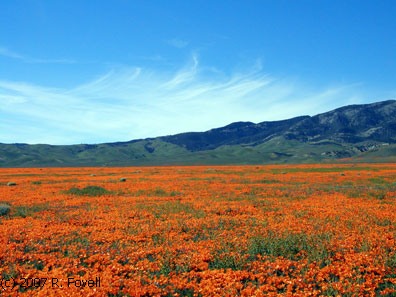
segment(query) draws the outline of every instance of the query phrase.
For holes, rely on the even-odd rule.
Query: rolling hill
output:
[[[190,132],[166,136],[121,142],[97,144],[59,145],[0,144],[0,167],[80,166],[120,166],[145,165],[237,164],[298,163],[331,162],[396,162],[396,99],[369,104],[345,106],[331,111],[313,116],[302,116],[279,121],[267,121],[255,124],[251,122],[238,122],[204,132]]]

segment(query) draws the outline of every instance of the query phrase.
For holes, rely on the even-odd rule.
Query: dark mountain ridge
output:
[[[186,148],[191,151],[196,151],[214,149],[222,145],[248,144],[257,145],[278,136],[283,136],[287,139],[293,139],[304,142],[313,141],[319,141],[324,139],[351,143],[355,143],[370,140],[391,143],[396,142],[396,100],[390,100],[371,104],[346,106],[324,113],[313,116],[302,116],[280,121],[263,122],[256,124],[249,122],[239,122],[233,123],[224,127],[214,129],[204,132],[193,132],[161,137],[160,139]]]
[[[101,144],[57,145],[0,144],[0,167],[41,166],[104,166],[195,164],[245,164],[317,162],[336,161],[342,158],[349,158],[353,161],[396,161],[396,99],[369,104],[351,105],[313,116],[303,116],[277,121],[265,121],[257,124],[250,122],[237,122],[204,132],[190,132],[153,138]]]
[[[161,140],[181,146],[191,151],[197,151],[214,149],[223,145],[250,144],[256,144],[261,143],[275,135],[279,135],[284,132],[292,125],[299,122],[307,116],[303,116],[285,120],[268,122],[264,122],[257,124],[250,122],[236,122],[220,128],[216,128],[205,132],[192,132],[160,137]]]

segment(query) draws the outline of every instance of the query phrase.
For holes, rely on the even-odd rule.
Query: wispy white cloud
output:
[[[5,47],[0,47],[0,56],[15,59],[22,61],[26,63],[35,64],[73,64],[77,62],[71,59],[43,59],[28,57],[30,56],[20,54]]]
[[[25,58],[25,57],[4,47],[0,47],[0,55],[5,57],[17,59],[24,60]]]
[[[198,59],[196,55],[192,55],[192,64],[182,69],[175,74],[169,81],[165,81],[165,82],[162,86],[166,89],[175,89],[180,87],[181,85],[189,83],[196,77],[198,68]]]
[[[250,70],[228,74],[212,71],[210,67],[200,66],[198,56],[194,54],[189,63],[173,73],[155,71],[139,67],[116,68],[87,82],[69,89],[62,89],[22,82],[0,81],[0,142],[18,142],[63,144],[120,141],[171,134],[189,131],[202,131],[228,124],[235,121],[250,121],[257,122],[283,119],[304,114],[317,114],[345,104],[361,103],[357,85],[333,86],[315,90],[305,86],[300,82],[276,78],[263,72],[260,63],[256,63]]]

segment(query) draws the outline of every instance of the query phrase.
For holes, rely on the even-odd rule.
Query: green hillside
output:
[[[0,144],[0,167],[82,166],[122,166],[147,165],[251,164],[290,163],[347,162],[396,162],[396,100],[389,100],[372,104],[347,106],[311,117],[303,116],[287,120],[257,123],[239,122],[204,132],[191,132],[161,137],[123,142],[98,144],[56,145]]]

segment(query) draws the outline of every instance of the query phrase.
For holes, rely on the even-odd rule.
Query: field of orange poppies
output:
[[[69,168],[0,169],[0,251],[1,295],[8,296],[396,296],[396,164],[327,164],[323,165],[184,167]]]

